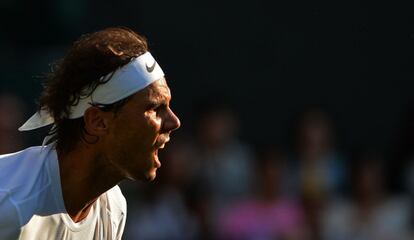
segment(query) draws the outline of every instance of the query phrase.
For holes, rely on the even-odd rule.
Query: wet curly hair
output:
[[[56,141],[56,147],[59,152],[68,152],[72,150],[79,141],[86,141],[85,134],[88,134],[84,127],[83,117],[75,119],[69,119],[70,112],[70,108],[78,103],[81,97],[89,96],[98,85],[105,83],[101,78],[128,63],[134,58],[143,54],[148,51],[148,45],[146,39],[128,28],[122,27],[112,27],[96,32],[83,35],[78,39],[68,51],[63,59],[57,61],[52,65],[51,72],[47,75],[43,90],[38,100],[39,110],[43,109],[48,111],[54,119],[55,123],[54,128],[50,131],[51,138],[48,143]],[[109,105],[100,106],[102,110],[118,112],[127,100],[127,98]],[[90,90],[85,92],[85,88]]]

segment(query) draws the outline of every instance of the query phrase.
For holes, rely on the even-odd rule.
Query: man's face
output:
[[[158,150],[164,147],[164,144],[169,141],[169,134],[180,126],[180,122],[176,115],[171,110],[169,105],[171,97],[170,91],[164,78],[154,82],[149,86],[133,95],[129,101],[124,105],[111,122],[106,143],[105,157],[114,168],[121,173],[122,177],[137,180],[152,181],[156,176],[156,169],[161,166],[158,156]]]

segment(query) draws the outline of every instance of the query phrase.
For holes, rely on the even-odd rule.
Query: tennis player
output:
[[[0,238],[5,240],[14,239],[121,239],[126,219],[126,202],[117,184],[124,179],[152,181],[156,176],[156,171],[161,165],[157,153],[169,140],[169,134],[180,126],[180,121],[170,108],[171,94],[162,70],[149,51],[145,39],[136,33],[126,28],[109,28],[97,32],[85,35],[75,42],[61,61],[57,62],[47,79],[39,100],[39,109],[19,130],[26,131],[51,125],[51,129],[42,146],[35,146],[16,153],[0,155]]]

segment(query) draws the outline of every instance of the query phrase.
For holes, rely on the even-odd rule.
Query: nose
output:
[[[169,107],[168,112],[168,113],[164,123],[164,129],[166,132],[170,132],[175,130],[178,129],[181,125],[181,123],[179,119],[171,109]]]

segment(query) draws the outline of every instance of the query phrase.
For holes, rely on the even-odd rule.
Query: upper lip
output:
[[[161,140],[163,141],[160,141],[160,142],[156,144],[156,148],[162,148],[160,149],[164,148],[165,145],[168,141],[169,143],[169,137],[166,137]]]

